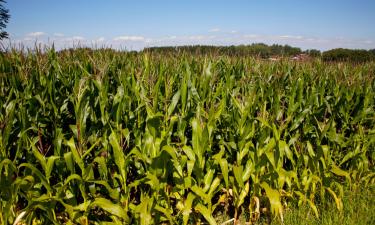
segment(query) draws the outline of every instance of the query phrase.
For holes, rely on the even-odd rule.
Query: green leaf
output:
[[[47,162],[45,174],[46,174],[46,179],[49,180],[51,176],[52,171],[54,166],[55,161],[61,157],[57,156],[50,156],[49,158],[48,156]]]
[[[111,214],[121,218],[126,221],[128,221],[128,217],[126,212],[119,204],[115,204],[111,202],[111,201],[104,198],[95,198],[95,200],[90,204],[90,208],[94,207],[95,206],[102,208],[105,211]]]
[[[195,195],[191,193],[189,193],[184,203],[184,208],[182,213],[183,215],[183,224],[186,225],[188,222],[188,220],[192,212],[192,205],[195,198]]]
[[[213,181],[210,187],[208,194],[212,200],[213,196],[213,195],[219,186],[221,182],[221,179],[217,177],[213,180]]]
[[[206,192],[208,191],[211,185],[212,181],[214,177],[215,171],[214,169],[212,169],[208,170],[208,171],[204,177],[204,181],[205,187],[204,185],[203,191]]]
[[[245,170],[243,172],[242,176],[242,180],[243,182],[247,182],[251,175],[254,169],[254,165],[255,166],[253,162],[250,160],[248,160],[246,164]]]
[[[215,225],[217,224],[215,220],[212,215],[212,214],[208,208],[199,203],[194,207],[197,211],[199,211],[202,216],[203,214],[203,216],[207,221],[210,225]]]
[[[326,189],[331,195],[334,199],[338,210],[342,211],[343,209],[343,204],[341,198],[339,198],[336,194],[331,188],[327,187],[326,188]]]
[[[18,168],[19,169],[23,167],[29,168],[40,180],[42,184],[47,190],[50,194],[52,192],[52,188],[50,186],[48,181],[44,175],[35,167],[32,164],[28,163],[23,163],[19,165]]]
[[[249,184],[249,182],[246,182],[246,183],[242,189],[236,200],[236,204],[235,207],[238,208],[242,205],[245,199],[245,198],[248,194],[250,189]]]
[[[225,182],[226,187],[227,189],[229,185],[228,174],[228,163],[226,159],[221,159],[219,162],[221,171]]]
[[[68,153],[64,153],[64,157],[65,163],[68,169],[71,173],[74,173],[75,170],[74,169],[73,155],[72,152],[66,152]]]
[[[109,135],[109,140],[112,147],[114,160],[117,167],[121,175],[123,184],[125,184],[127,179],[126,180],[127,175],[126,170],[126,158],[124,153],[123,153],[122,148],[121,148],[116,134],[113,130],[110,136]]]
[[[310,156],[311,158],[312,156],[312,158],[316,156],[312,146],[310,142],[308,140],[307,142],[307,149]]]
[[[261,187],[265,190],[267,198],[269,199],[271,207],[271,211],[272,213],[280,216],[282,218],[283,210],[280,198],[280,194],[277,190],[273,189],[265,182],[263,182],[262,184],[261,182]]]
[[[211,199],[210,200],[209,195],[204,192],[204,190],[196,185],[195,185],[191,187],[191,190],[198,196],[206,203],[208,203]]]
[[[236,180],[236,181],[240,187],[244,187],[243,178],[242,180],[243,174],[242,175],[243,171],[243,167],[241,166],[233,166],[233,170],[234,176]]]
[[[73,158],[80,168],[83,175],[84,175],[85,171],[85,166],[83,161],[80,155],[80,154],[77,149],[75,143],[73,136],[68,142],[67,140],[67,145],[69,146],[73,156]]]
[[[119,200],[120,193],[119,192],[117,189],[111,188],[111,187],[107,181],[101,180],[89,180],[86,182],[90,183],[99,184],[104,186],[108,192],[110,197],[114,200]]]
[[[171,103],[168,108],[168,116],[172,115],[172,114],[176,107],[180,98],[180,91],[177,91],[173,97]]]
[[[314,213],[317,218],[319,218],[319,215],[318,210],[316,206],[311,200],[307,199],[306,200],[310,206],[313,210]]]
[[[351,181],[350,174],[347,172],[341,169],[337,166],[334,164],[332,164],[331,167],[331,172],[339,176],[342,176],[347,178],[349,182]]]
[[[183,150],[186,155],[191,161],[195,161],[195,154],[193,150],[188,146],[183,146],[182,150]]]
[[[293,153],[290,149],[288,145],[285,141],[281,140],[279,142],[279,149],[284,152],[287,157],[292,163],[292,165],[295,165],[295,162],[293,157]]]

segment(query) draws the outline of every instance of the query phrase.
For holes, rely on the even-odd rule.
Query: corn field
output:
[[[81,49],[57,52],[51,48],[44,51],[12,51],[0,54],[0,224],[217,224],[219,215],[235,221],[244,214],[250,224],[266,214],[282,223],[284,212],[290,202],[307,205],[315,216],[319,218],[318,202],[333,201],[341,210],[344,187],[351,189],[375,184],[375,64],[324,63],[319,60],[304,63],[285,60],[274,62],[264,61],[250,57],[234,57],[214,55],[199,56],[181,53],[170,54],[139,53]]]

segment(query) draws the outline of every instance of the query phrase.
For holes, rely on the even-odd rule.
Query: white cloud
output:
[[[154,42],[154,39],[150,38],[147,38],[145,39],[144,40],[145,43],[150,43]]]
[[[96,39],[96,42],[104,42],[105,40],[105,38],[103,37],[99,37],[101,38]]]
[[[246,34],[242,36],[245,38],[249,38],[249,39],[261,37],[259,35],[255,34]]]
[[[79,36],[70,36],[72,37],[58,38],[52,38],[52,41],[55,43],[61,43],[65,45],[68,44],[73,43],[71,44],[76,43],[78,42],[82,44],[84,42],[89,41],[84,38],[85,37]]]
[[[282,35],[277,37],[280,37],[278,38],[285,39],[303,39],[303,36],[299,36],[289,35]]]
[[[34,38],[46,35],[46,33],[44,32],[33,32],[29,33],[25,36],[32,37],[36,37]]]
[[[313,38],[307,38],[304,40],[309,41],[315,41],[317,39]]]
[[[191,35],[193,36],[188,36],[188,39],[193,40],[204,40],[213,39],[217,37],[214,35],[206,36],[208,35]]]
[[[47,34],[43,32],[33,32],[22,36],[12,35],[10,39],[13,43],[20,44],[29,47],[35,47],[35,43],[39,43],[48,45],[55,44],[56,49],[69,48],[77,45],[91,47],[95,48],[97,45],[104,46],[116,49],[139,50],[143,49],[144,47],[161,46],[201,45],[245,45],[254,43],[277,44],[285,45],[286,44],[304,49],[309,49],[314,48],[324,50],[335,48],[357,48],[370,49],[374,48],[375,39],[354,39],[342,37],[324,37],[304,36],[296,34],[259,34],[245,33],[234,31],[217,31],[218,28],[212,28],[218,33],[203,33],[180,35],[176,35],[156,36],[152,37],[132,35],[127,35],[107,38],[103,37],[87,38],[80,36],[66,36],[60,33]]]
[[[171,40],[175,40],[181,38],[175,35],[171,35],[173,36],[168,36],[160,38],[154,39],[155,42],[162,41]]]
[[[115,41],[144,41],[145,39],[145,37],[141,36],[119,36],[112,39]]]
[[[209,32],[217,32],[221,31],[220,28],[213,28],[208,31]]]
[[[71,39],[74,41],[83,41],[86,39],[84,37],[80,36],[73,36]]]

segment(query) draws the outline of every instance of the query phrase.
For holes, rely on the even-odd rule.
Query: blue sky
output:
[[[6,7],[10,10],[11,18],[7,28],[13,43],[21,43],[25,45],[32,45],[36,42],[47,43],[53,43],[61,48],[70,46],[74,44],[91,45],[105,45],[117,48],[140,49],[146,46],[153,46],[195,44],[230,45],[247,44],[257,42],[287,44],[300,47],[304,49],[315,48],[324,50],[338,47],[375,49],[375,1],[367,0],[293,0],[234,0],[230,1],[216,0],[158,0],[135,0],[131,1],[125,0],[8,0]]]

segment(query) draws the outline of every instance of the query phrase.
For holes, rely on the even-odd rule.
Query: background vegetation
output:
[[[300,48],[287,45],[277,45],[279,44],[268,45],[261,43],[256,43],[250,45],[228,46],[189,46],[167,47],[155,47],[145,48],[143,52],[153,52],[170,54],[183,52],[196,55],[205,55],[209,54],[216,55],[239,56],[254,56],[254,57],[267,59],[271,57],[284,57],[288,58],[302,54],[304,54],[312,58],[321,58],[327,62],[344,62],[361,63],[375,60],[375,49],[370,50],[354,49],[344,49],[342,48],[334,49],[322,52],[320,50],[310,49],[303,51]]]
[[[0,40],[5,39],[3,38],[8,38],[8,34],[5,30],[6,26],[9,21],[10,17],[9,10],[4,7],[3,5],[5,2],[4,0],[0,0]]]
[[[146,52],[171,53],[176,52],[185,52],[189,54],[216,54],[232,56],[254,56],[262,58],[268,58],[272,56],[293,56],[302,53],[301,49],[296,47],[292,47],[288,45],[279,45],[275,44],[270,46],[262,43],[258,43],[249,45],[227,46],[201,46],[197,45],[191,46],[165,47],[152,47],[143,49]]]

